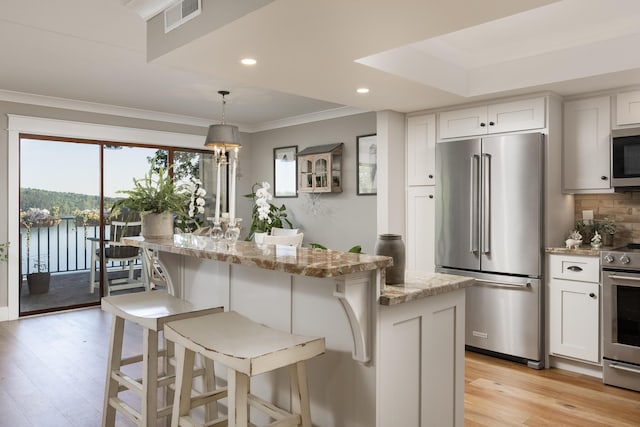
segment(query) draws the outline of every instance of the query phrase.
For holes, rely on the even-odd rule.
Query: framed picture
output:
[[[369,135],[357,136],[357,195],[377,195],[377,152],[376,133]]]
[[[274,148],[274,197],[297,197],[297,146],[291,146],[285,147]]]

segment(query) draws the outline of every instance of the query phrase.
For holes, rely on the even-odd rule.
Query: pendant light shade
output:
[[[226,149],[241,145],[238,142],[238,129],[236,126],[224,124],[219,124],[215,125],[210,125],[205,142],[205,146],[211,148],[224,146]]]
[[[235,148],[240,146],[239,141],[239,132],[237,126],[225,124],[225,107],[226,103],[225,96],[229,94],[229,91],[221,91],[217,92],[222,96],[222,124],[211,125],[208,130],[208,131],[204,146],[211,148],[219,148],[226,149]]]

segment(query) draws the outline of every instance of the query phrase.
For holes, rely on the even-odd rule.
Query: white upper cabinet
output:
[[[407,182],[409,186],[430,185],[435,185],[435,155],[436,133],[436,121],[435,114],[429,114],[427,115],[408,117],[407,122]]]
[[[616,125],[640,124],[640,91],[634,91],[617,94],[616,101],[617,110],[616,115]]]
[[[563,177],[563,191],[570,193],[593,193],[612,192],[611,184],[610,147],[610,98],[606,96],[565,102],[564,107]]]
[[[439,113],[439,132],[440,139],[453,138],[536,129],[545,128],[545,97],[536,98],[495,104]]]

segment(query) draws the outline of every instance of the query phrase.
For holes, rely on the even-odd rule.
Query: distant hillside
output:
[[[59,192],[28,188],[21,188],[20,197],[20,210],[26,210],[31,207],[42,208],[50,210],[55,206],[59,207],[61,216],[71,215],[75,209],[83,210],[86,209],[99,209],[99,196],[65,192]],[[116,199],[114,198],[105,198],[105,208],[109,208]]]

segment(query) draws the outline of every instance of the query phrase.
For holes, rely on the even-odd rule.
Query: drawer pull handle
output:
[[[568,266],[567,269],[574,272],[579,272],[584,270],[581,267],[577,266]]]

